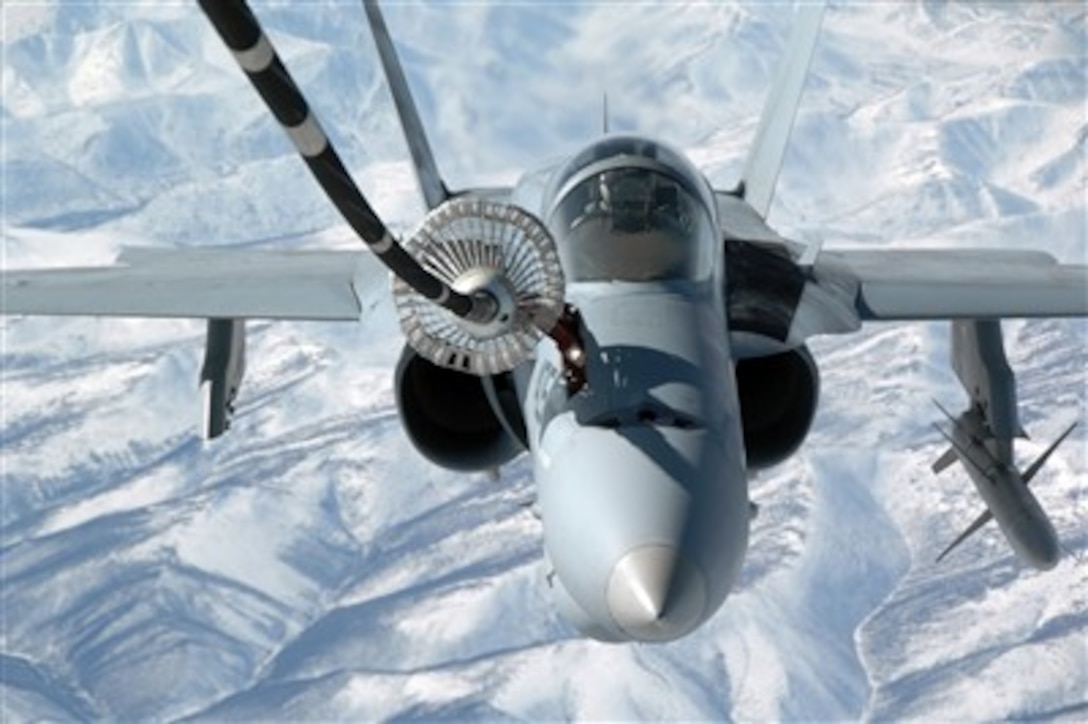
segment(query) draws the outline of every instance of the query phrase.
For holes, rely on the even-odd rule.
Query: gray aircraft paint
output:
[[[508,198],[505,189],[471,189],[454,195],[509,199],[547,220],[576,184],[607,171],[669,174],[707,209],[713,223],[686,238],[714,251],[705,272],[686,279],[572,282],[567,298],[582,311],[589,387],[572,395],[561,375],[560,357],[549,341],[540,343],[537,359],[516,371],[544,520],[544,540],[558,599],[584,633],[607,639],[666,640],[682,636],[714,613],[735,582],[747,544],[749,510],[743,441],[733,359],[764,356],[802,345],[810,335],[851,332],[863,321],[1088,315],[1085,266],[1059,264],[1047,253],[968,249],[824,251],[786,241],[764,222],[822,11],[802,8],[781,79],[772,90],[741,184],[734,192],[715,192],[682,156],[646,139],[632,139],[643,151],[612,145],[610,136],[574,167],[577,177],[553,166],[527,175]],[[358,321],[362,307],[364,252],[278,253],[200,249],[126,253],[113,268],[5,271],[0,308],[5,314],[62,314],[233,319],[328,319]],[[999,455],[1001,470],[976,478],[993,453],[983,440],[985,423],[970,409],[957,424],[955,454],[966,463],[995,516],[1001,511],[1009,540],[1044,562],[1050,554],[1030,537],[1041,529],[1025,484],[1054,446],[1022,477]],[[351,178],[330,163],[331,147],[294,87],[287,107],[300,123],[283,124],[320,184],[374,253],[387,256],[397,246],[356,188],[346,198],[337,184]],[[736,243],[738,258],[758,261],[760,247],[772,248],[783,263],[777,272],[743,288],[727,288],[722,241]],[[413,109],[397,104],[428,205],[440,199],[444,190]],[[239,333],[209,335],[209,356],[224,392],[234,393],[230,359],[242,360]],[[410,100],[390,39],[373,2],[366,8],[395,97]],[[662,232],[595,259],[634,269],[659,262],[654,253],[668,233]],[[768,287],[788,282],[772,296],[775,325],[731,328],[725,293],[757,323]],[[438,286],[423,296],[442,302],[451,300],[448,288]],[[246,68],[259,35],[238,47]],[[564,228],[551,225],[561,247],[574,241]],[[615,239],[584,235],[606,247]],[[520,438],[517,425],[507,425],[511,438]]]
[[[221,435],[229,429],[234,410],[234,400],[241,385],[245,372],[245,321],[241,319],[208,319],[206,329],[205,356],[200,375],[200,385],[202,400],[203,438],[213,439]]]
[[[1018,419],[1015,377],[1005,355],[1000,322],[996,320],[956,320],[951,323],[951,363],[970,401],[967,409],[954,419],[950,436],[951,448],[932,466],[936,472],[942,471],[956,459],[960,461],[986,505],[987,512],[981,516],[941,554],[942,558],[992,517],[997,523],[1016,555],[1028,565],[1045,570],[1055,566],[1061,552],[1053,525],[1028,487],[1030,478],[1057,444],[1051,447],[1027,475],[1021,476],[1013,456],[1013,438],[1025,436]]]
[[[669,149],[646,139],[613,137],[587,148],[566,167],[554,172],[550,193],[540,198],[543,215],[549,218],[584,182],[640,168],[671,178],[690,191],[691,213],[706,215],[707,227],[692,223],[693,237],[674,240],[695,256],[702,244],[713,250],[689,276],[638,281],[594,280],[569,283],[568,300],[580,310],[586,358],[586,389],[571,395],[562,374],[563,362],[554,345],[543,340],[522,394],[544,528],[544,543],[558,602],[584,631],[601,639],[671,640],[689,632],[718,610],[736,581],[748,546],[749,508],[742,429],[722,294],[723,262],[712,200],[700,174]],[[568,248],[580,244],[621,243],[637,244],[658,230],[612,232],[623,212],[607,208],[585,224],[601,221],[601,235],[579,239],[562,223],[551,224],[575,277],[580,258]],[[655,267],[655,259],[640,259],[639,269]]]
[[[1023,562],[1041,570],[1053,568],[1059,560],[1060,552],[1057,536],[1053,525],[1015,466],[1008,462],[995,458],[987,442],[993,441],[980,408],[973,406],[956,418],[951,437],[956,455],[963,465],[991,516],[997,523],[1012,549]],[[963,536],[952,545],[960,542],[967,536]]]
[[[669,595],[676,601],[699,600],[699,606],[672,620],[667,603],[661,623],[645,629],[609,631],[622,638],[674,638],[694,628],[718,609],[736,580],[748,543],[748,498],[742,437],[726,329],[720,307],[709,302],[710,289],[683,291],[647,283],[619,293],[594,283],[571,291],[593,336],[588,346],[588,389],[570,398],[559,372],[560,361],[550,345],[543,345],[526,393],[527,419],[547,554],[566,593],[589,618],[608,629],[607,621],[619,629],[607,600],[608,583],[623,557],[646,546],[672,546],[694,571],[675,578]]]
[[[992,436],[992,452],[1002,464],[1012,465],[1012,438],[1025,435],[1019,423],[1015,377],[1006,359],[1000,322],[996,320],[956,320],[951,323],[951,361],[953,369],[972,402],[979,408]]]

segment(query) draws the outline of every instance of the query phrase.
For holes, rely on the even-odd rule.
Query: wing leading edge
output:
[[[855,291],[854,305],[860,321],[934,320],[962,318],[1059,317],[1088,315],[1088,266],[1061,264],[1050,254],[1035,251],[932,249],[928,250],[879,250],[823,251],[811,270],[816,279],[836,280]]]
[[[366,253],[351,251],[312,251],[278,252],[226,249],[170,250],[146,248],[125,248],[114,266],[91,268],[70,268],[0,271],[0,313],[8,315],[49,315],[358,321],[361,314],[360,292],[364,276],[373,276],[376,270]]]

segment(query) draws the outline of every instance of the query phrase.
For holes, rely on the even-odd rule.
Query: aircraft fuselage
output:
[[[545,552],[554,572],[551,579],[562,608],[584,633],[605,640],[669,641],[689,633],[717,610],[737,580],[748,542],[749,506],[742,426],[722,294],[722,254],[709,190],[701,176],[674,152],[644,139],[612,137],[596,143],[555,174],[540,213],[555,236],[568,278],[567,299],[579,310],[581,339],[585,353],[585,387],[573,392],[563,373],[565,362],[551,340],[542,340],[532,367],[518,375],[544,528]]]

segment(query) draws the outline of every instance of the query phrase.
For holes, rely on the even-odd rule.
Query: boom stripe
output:
[[[269,109],[283,128],[328,198],[355,232],[393,273],[427,299],[435,301],[456,315],[464,317],[472,312],[474,304],[470,297],[456,292],[424,268],[398,244],[357,187],[308,104],[245,0],[199,0],[200,6]]]
[[[269,68],[275,59],[275,50],[263,32],[255,45],[247,49],[232,51],[237,63],[249,74],[262,72]]]
[[[301,124],[293,127],[285,127],[287,133],[298,152],[306,159],[311,159],[321,155],[328,146],[329,140],[315,117],[311,112]]]

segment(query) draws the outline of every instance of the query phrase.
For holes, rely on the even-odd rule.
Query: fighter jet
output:
[[[394,378],[400,420],[417,450],[435,464],[460,471],[495,471],[521,455],[530,455],[543,525],[544,551],[558,605],[585,635],[608,641],[670,641],[689,634],[717,612],[736,583],[748,548],[751,476],[790,457],[807,437],[819,399],[818,367],[806,344],[812,336],[855,332],[864,322],[950,319],[986,334],[960,334],[953,354],[971,404],[948,434],[954,445],[937,467],[961,460],[1017,551],[1039,565],[1052,565],[1053,529],[1025,487],[1038,464],[1021,477],[1012,468],[1011,374],[986,387],[1005,363],[997,321],[1004,317],[1088,316],[1088,267],[1060,263],[1046,252],[983,250],[826,250],[785,239],[765,222],[825,8],[802,3],[738,186],[716,190],[683,152],[656,138],[609,133],[558,163],[531,170],[513,188],[450,189],[438,169],[392,40],[376,2],[363,3],[429,213],[410,239],[396,239],[360,192],[255,15],[243,0],[200,0],[201,8],[331,201],[368,249],[355,252],[126,250],[114,267],[5,272],[2,299],[4,314],[155,316],[207,319],[207,339],[200,383],[206,438],[224,434],[236,404],[241,404],[247,320],[361,320],[366,265],[376,258],[392,271],[394,298],[406,341]]]

